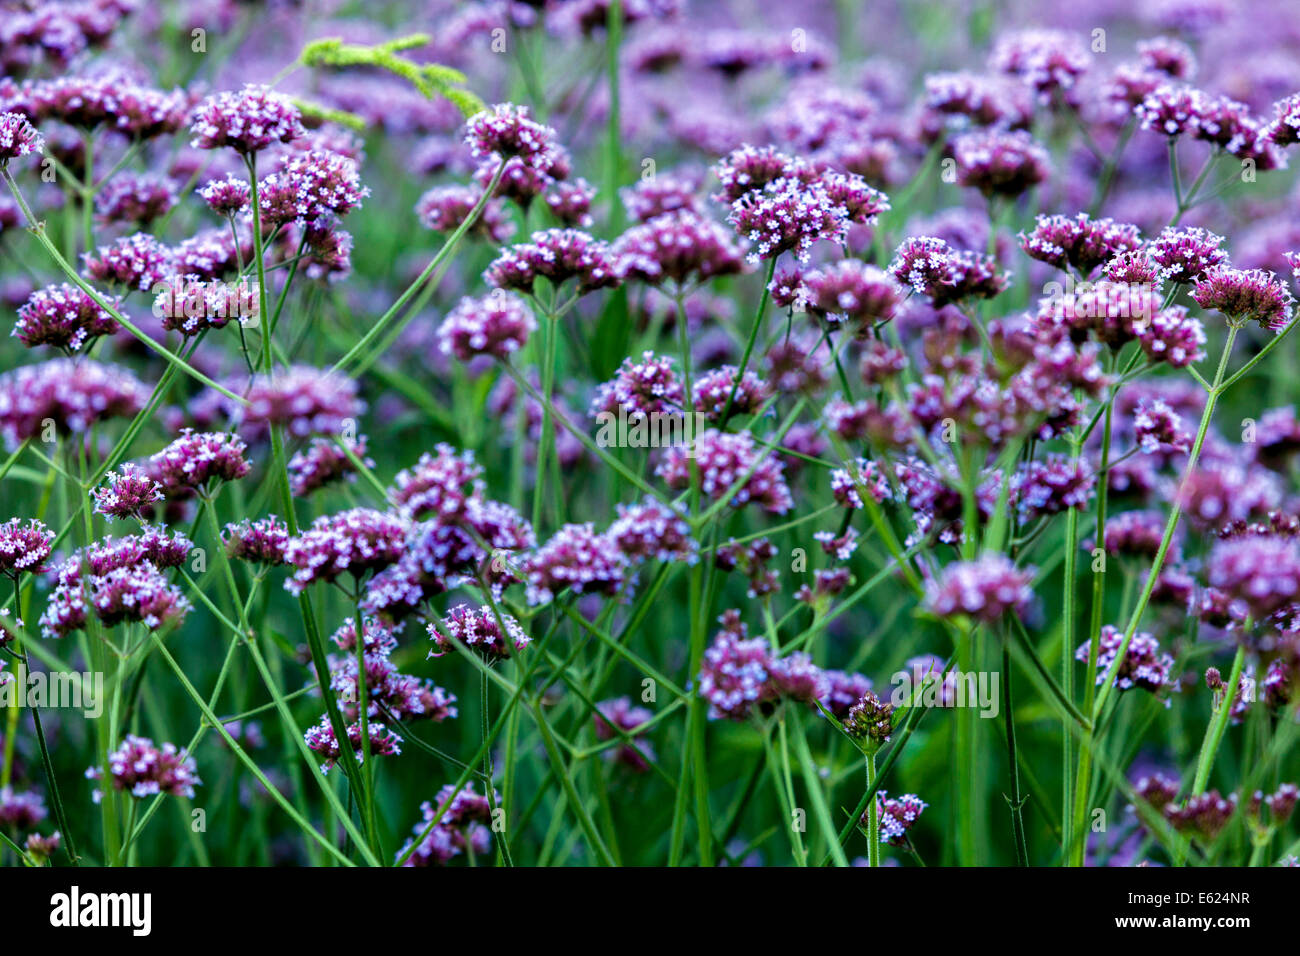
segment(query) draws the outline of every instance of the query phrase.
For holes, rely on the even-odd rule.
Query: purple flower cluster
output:
[[[193,757],[169,742],[159,747],[150,739],[128,734],[121,745],[108,755],[107,775],[112,787],[138,799],[161,794],[191,798],[195,795],[195,787],[201,784]],[[105,774],[103,768],[92,768],[86,771],[86,777],[103,786]],[[97,787],[93,793],[95,804],[102,800],[102,791]]]
[[[753,502],[772,514],[785,514],[794,504],[784,473],[784,463],[767,449],[758,448],[749,432],[729,433],[710,428],[696,436],[690,448],[675,445],[670,447],[655,472],[671,488],[680,490],[689,487],[695,481],[706,498],[712,501],[724,499],[730,494],[729,505],[737,509]]]
[[[929,610],[940,617],[966,615],[987,624],[995,624],[1009,611],[1023,616],[1033,597],[1032,586],[1033,570],[1016,568],[1004,555],[989,553],[971,561],[956,562],[945,567],[940,577],[927,587],[926,604]]]
[[[65,283],[34,291],[20,309],[12,334],[29,348],[45,345],[77,352],[98,336],[113,335],[120,328],[115,318],[80,287]],[[120,302],[108,299],[113,306],[120,309]]]
[[[516,619],[508,614],[495,612],[489,605],[481,605],[477,609],[463,603],[450,610],[441,621],[428,626],[428,633],[435,646],[429,657],[443,656],[458,643],[490,659],[507,659],[528,646],[530,640]]]
[[[468,361],[481,355],[504,360],[523,348],[537,327],[532,311],[524,300],[517,296],[502,292],[475,299],[466,297],[447,315],[438,331],[439,348],[445,354],[454,354],[460,361]]]

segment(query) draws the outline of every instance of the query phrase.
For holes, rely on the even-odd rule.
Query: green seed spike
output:
[[[372,46],[345,43],[339,38],[327,38],[313,41],[304,46],[298,61],[306,67],[340,68],[365,66],[383,69],[408,81],[429,99],[440,96],[450,101],[467,117],[484,110],[484,102],[462,86],[468,81],[464,74],[453,68],[438,64],[420,64],[399,55],[399,51],[425,46],[431,38],[425,34],[415,34]]]

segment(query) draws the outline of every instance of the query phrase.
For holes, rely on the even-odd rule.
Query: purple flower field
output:
[[[1300,23],[1293,0],[745,2],[741,0],[265,0],[0,0],[0,361],[0,866],[1299,866],[1300,705],[1300,292]]]

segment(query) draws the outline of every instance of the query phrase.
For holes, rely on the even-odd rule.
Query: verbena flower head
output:
[[[849,710],[844,720],[844,729],[848,734],[867,748],[873,750],[890,740],[892,734],[893,706],[881,700],[874,692],[867,689]]]
[[[491,659],[507,659],[528,646],[530,639],[513,616],[500,611],[500,620],[489,605],[482,605],[476,608],[466,604],[460,604],[450,610],[440,622],[428,625],[427,631],[435,646],[428,656],[438,657],[452,650],[454,643],[459,643]]]
[[[304,734],[304,739],[309,749],[323,758],[322,773],[327,773],[345,753],[326,715],[322,717],[319,724],[308,729]],[[400,755],[403,738],[380,722],[368,721],[369,751],[371,758]],[[364,759],[361,722],[357,721],[347,726],[347,734],[356,760],[360,764]]]
[[[881,843],[893,846],[906,846],[909,839],[907,835],[928,805],[922,801],[914,794],[907,794],[891,799],[883,789],[877,793],[878,820],[880,839]]]
[[[481,497],[484,487],[481,478],[484,469],[476,463],[473,451],[458,452],[448,444],[441,443],[435,447],[436,454],[423,453],[414,467],[398,472],[388,496],[402,513],[415,521],[431,517],[439,520],[455,520],[466,514],[472,499]]]
[[[1060,268],[1071,267],[1086,277],[1098,267],[1119,256],[1137,249],[1142,244],[1137,226],[1108,219],[1093,219],[1083,212],[1074,217],[1038,215],[1034,229],[1030,234],[1020,233],[1021,248],[1031,257]]]
[[[941,576],[927,587],[926,606],[939,617],[951,617],[964,614],[987,624],[995,624],[1008,611],[1021,615],[1026,611],[1033,597],[1032,587],[1033,569],[1018,569],[1005,555],[989,553],[971,561],[954,562],[943,569]]]
[[[117,239],[111,245],[99,247],[95,252],[85,254],[85,274],[96,281],[116,284],[128,289],[147,290],[164,281],[174,272],[174,260],[172,250],[152,236],[144,233],[138,233]]]
[[[496,105],[471,117],[467,122],[464,140],[476,158],[491,158],[498,161],[517,157],[527,167],[548,172],[557,147],[555,130],[532,119],[527,107],[505,103]]]
[[[112,787],[138,799],[161,794],[192,798],[195,793],[194,788],[201,784],[193,758],[170,743],[158,747],[150,739],[128,734],[121,745],[108,755],[108,779]],[[86,772],[87,778],[96,781],[101,787],[104,783],[104,768],[92,768]],[[93,795],[94,801],[99,804],[103,793],[97,788]]]
[[[307,366],[293,366],[268,376],[260,375],[255,378],[247,393],[248,406],[244,411],[243,423],[254,428],[275,425],[283,426],[296,437],[345,434],[364,409],[364,404],[357,396],[357,382],[343,375]]]
[[[374,468],[374,462],[366,456],[366,436],[358,436],[355,440],[344,438],[337,441],[319,438],[313,438],[307,448],[296,452],[287,464],[291,493],[296,497],[303,497],[331,484],[346,480],[353,482],[356,478],[356,468],[344,448],[350,451],[368,468]]]
[[[467,361],[484,355],[504,360],[523,348],[537,327],[532,310],[521,297],[503,292],[475,299],[466,297],[447,315],[438,331],[439,348],[445,354],[452,354],[461,361]]]
[[[739,371],[735,366],[726,365],[702,375],[694,382],[693,408],[711,422],[720,422],[729,405],[732,414],[756,414],[772,394],[772,389],[751,369],[738,379]]]
[[[834,200],[821,179],[806,180],[791,176],[773,180],[758,189],[747,191],[732,203],[728,220],[740,236],[750,243],[749,262],[755,263],[764,258],[774,258],[786,251],[792,251],[799,261],[807,262],[814,241],[824,240],[843,245],[847,238],[849,221],[848,207]]]
[[[553,229],[534,233],[530,242],[508,246],[484,273],[483,278],[490,286],[532,293],[538,279],[545,278],[557,286],[575,279],[580,294],[619,285],[621,280],[616,257],[607,244],[582,231],[574,229]]]
[[[567,524],[536,551],[525,559],[523,569],[526,576],[529,604],[549,603],[562,589],[571,588],[577,593],[592,593],[610,596],[621,592],[626,582],[629,568],[627,559],[608,535],[596,534],[593,524]]]
[[[358,163],[350,157],[332,150],[319,148],[294,154],[259,185],[259,201],[263,204],[262,216],[264,223],[281,224],[293,221],[310,222],[328,215],[342,217],[359,207],[371,190],[361,184]]]
[[[301,593],[308,585],[320,581],[331,582],[346,573],[359,580],[368,573],[382,570],[395,562],[402,556],[409,524],[406,520],[368,508],[356,508],[330,515],[321,516],[299,536],[290,540],[285,550],[285,561],[295,567],[294,575],[285,582],[285,588],[295,595]]]
[[[73,351],[79,350],[96,337],[114,334],[119,328],[118,322],[101,306],[78,286],[65,283],[35,290],[20,309],[12,334],[29,348],[46,345]],[[107,300],[120,310],[120,303],[109,296]]]
[[[1288,147],[1300,142],[1300,93],[1296,93],[1274,104],[1275,119],[1265,128],[1264,137],[1278,147]]]
[[[670,487],[678,490],[690,487],[693,473],[704,496],[713,501],[724,499],[730,491],[729,505],[737,509],[753,502],[773,514],[785,514],[794,504],[784,476],[784,464],[768,450],[758,448],[749,432],[730,433],[709,429],[695,437],[693,449],[695,461],[693,470],[688,449],[676,445],[670,446],[656,472]],[[747,479],[733,493],[731,488],[747,475]]]
[[[1032,89],[1042,102],[1047,102],[1058,95],[1068,103],[1074,102],[1074,89],[1080,77],[1088,70],[1092,58],[1082,38],[1078,35],[1061,30],[1025,29],[1008,35],[998,42],[990,58],[990,65],[994,70],[1015,76]]]
[[[0,167],[6,166],[9,161],[40,152],[44,149],[44,140],[40,133],[32,126],[27,117],[15,112],[2,112],[0,116]]]
[[[22,573],[36,573],[43,570],[45,560],[49,557],[55,538],[55,534],[38,519],[29,519],[25,522],[18,518],[12,518],[0,525],[0,572],[13,578]]]
[[[824,268],[809,272],[802,279],[806,292],[805,307],[823,318],[830,325],[850,324],[859,327],[867,327],[892,320],[903,298],[903,290],[893,276],[875,266],[853,259],[845,259]]]
[[[222,216],[232,216],[249,208],[251,200],[251,187],[246,179],[228,173],[223,179],[212,179],[197,189],[197,193],[212,211]]]
[[[221,536],[229,558],[265,565],[283,565],[291,536],[287,524],[275,515],[262,519],[245,519],[237,524],[226,524]]]
[[[591,204],[596,194],[596,188],[581,177],[573,180],[556,182],[549,188],[544,197],[547,206],[554,216],[567,226],[588,229],[595,223],[590,211]]]
[[[243,155],[255,154],[277,143],[287,143],[304,134],[299,110],[288,98],[261,85],[249,84],[239,91],[226,91],[210,97],[196,107],[190,119],[191,145],[202,150],[228,147]]]
[[[1224,267],[1215,267],[1207,272],[1196,284],[1191,296],[1202,308],[1217,310],[1227,316],[1231,324],[1242,325],[1253,320],[1265,331],[1277,333],[1290,321],[1295,301],[1287,286],[1272,273],[1261,270],[1241,270]]]
[[[150,472],[169,494],[181,489],[204,490],[212,479],[223,481],[234,481],[248,474],[250,466],[244,455],[247,445],[237,436],[229,433],[215,432],[200,433],[185,427],[177,439],[150,458]]]
[[[433,187],[422,195],[416,203],[415,211],[422,225],[436,232],[453,232],[465,222],[482,198],[482,190],[476,187],[453,184]],[[483,207],[478,217],[470,228],[468,234],[488,239],[498,243],[507,241],[514,233],[514,225],[506,218],[501,200],[491,199]]]
[[[683,514],[653,498],[631,506],[617,505],[618,518],[606,532],[606,536],[629,561],[659,560],[665,562],[680,561],[693,564],[697,560],[698,544],[691,535],[690,525]]]
[[[890,493],[887,477],[876,463],[863,458],[857,458],[851,468],[832,469],[830,476],[830,485],[832,493],[837,503],[846,508],[861,509],[865,507],[863,493],[879,505],[889,497]]]
[[[58,583],[40,620],[43,636],[58,637],[84,628],[91,612],[106,628],[125,622],[138,622],[154,632],[183,621],[191,608],[188,598],[170,582],[137,539],[126,539],[109,551],[91,552],[87,558],[91,572],[84,582],[79,561],[75,558],[66,563],[60,571]],[[186,540],[185,553],[190,549]]]
[[[161,218],[175,206],[178,197],[175,186],[168,179],[152,174],[136,174],[124,172],[116,175],[101,187],[95,198],[95,210],[98,221],[113,224],[130,224],[145,226]]]
[[[663,214],[629,229],[612,246],[622,275],[656,285],[669,281],[682,285],[689,280],[702,281],[717,277],[741,272],[743,268],[740,250],[722,226],[690,210],[680,210]]]
[[[968,298],[992,298],[1006,288],[1009,279],[998,270],[994,257],[954,249],[942,239],[931,237],[911,237],[899,245],[888,271],[900,282],[912,288],[916,293],[930,296],[936,308]]]
[[[1163,278],[1176,283],[1191,283],[1197,281],[1211,269],[1227,262],[1227,252],[1220,248],[1225,241],[1224,237],[1196,227],[1175,228],[1166,227],[1161,234],[1149,243],[1145,251],[1161,270]]]
[[[43,821],[48,814],[44,801],[37,791],[17,791],[7,785],[0,790],[0,826],[10,831],[32,829]]]
[[[1117,690],[1142,689],[1158,695],[1169,686],[1174,661],[1170,655],[1161,652],[1158,642],[1149,633],[1136,632],[1130,641],[1115,676],[1114,685]],[[1099,686],[1105,682],[1106,675],[1116,659],[1123,642],[1124,632],[1110,625],[1102,627],[1098,652],[1096,682]],[[1085,642],[1076,649],[1076,660],[1086,663],[1091,652],[1091,642]]]
[[[1148,401],[1140,400],[1134,413],[1132,426],[1135,440],[1143,452],[1150,454],[1173,451],[1186,453],[1191,449],[1192,437],[1185,427],[1181,417],[1168,403],[1159,398]]]
[[[682,210],[702,214],[701,204],[698,197],[701,184],[700,177],[685,172],[669,171],[639,180],[635,185],[620,190],[620,197],[629,216],[636,221],[644,223],[664,214]]]
[[[997,196],[1016,197],[1047,179],[1050,163],[1048,152],[1025,131],[974,130],[956,137],[951,144],[956,165],[957,181],[960,185],[976,188],[987,197]]]
[[[683,387],[674,370],[672,359],[656,356],[653,352],[645,351],[638,362],[631,357],[625,358],[614,378],[598,387],[591,406],[592,416],[602,413],[618,415],[621,411],[630,419],[642,416],[681,414],[684,404]]]
[[[95,511],[110,519],[139,517],[149,512],[155,502],[163,500],[163,486],[138,465],[129,462],[122,465],[121,472],[109,472],[105,477],[105,484],[91,491]]]
[[[476,793],[471,782],[459,790],[453,785],[444,786],[433,801],[421,803],[422,819],[412,829],[421,842],[413,848],[410,840],[397,855],[399,859],[409,853],[404,866],[415,867],[444,866],[468,850],[480,856],[487,854],[491,848],[492,836],[486,825],[492,820],[492,806],[500,806],[500,795],[495,793],[491,802],[487,796]],[[430,827],[436,818],[437,823]]]
[[[23,366],[0,374],[0,433],[11,447],[42,434],[48,419],[61,434],[86,432],[94,423],[114,417],[129,417],[138,413],[149,399],[150,391],[128,369],[102,364],[86,358],[76,362],[61,358],[34,365]]]
[[[1218,542],[1212,550],[1207,567],[1207,579],[1210,585],[1225,594],[1229,599],[1242,602],[1256,622],[1264,620],[1277,611],[1300,600],[1300,541],[1266,536],[1251,536],[1243,538]]]

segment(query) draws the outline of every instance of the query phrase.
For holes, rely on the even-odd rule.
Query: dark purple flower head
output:
[[[439,657],[453,649],[454,643],[460,643],[490,659],[503,660],[526,648],[531,641],[514,617],[501,611],[500,620],[489,605],[482,605],[476,608],[466,604],[460,604],[450,610],[440,622],[429,624],[427,630],[436,648],[429,653],[429,657]]]
[[[137,233],[130,236],[117,239],[111,245],[99,247],[94,253],[85,253],[85,275],[98,281],[117,284],[127,289],[148,290],[167,279],[172,273],[174,267],[172,250],[152,236],[144,233]]]
[[[293,366],[272,374],[269,378],[260,374],[255,378],[247,393],[248,405],[244,412],[243,424],[257,430],[272,425],[284,426],[294,437],[346,434],[366,406],[357,396],[357,382],[343,375],[306,366]]]
[[[226,524],[221,536],[228,556],[233,559],[247,561],[254,564],[277,565],[284,563],[286,551],[291,538],[288,527],[283,520],[274,515],[263,519],[245,519],[237,524]]]
[[[1200,320],[1190,315],[1184,306],[1174,306],[1155,313],[1147,324],[1138,326],[1138,336],[1141,347],[1149,360],[1165,362],[1175,368],[1184,368],[1204,358],[1205,332]]]
[[[844,730],[868,750],[875,750],[891,739],[894,706],[881,700],[874,692],[867,690],[849,710],[844,720]]]
[[[1277,333],[1291,320],[1294,300],[1287,286],[1272,273],[1261,270],[1241,270],[1224,267],[1215,267],[1207,272],[1196,284],[1191,296],[1202,308],[1216,310],[1226,315],[1231,323],[1239,326],[1254,320],[1265,331]]]
[[[605,413],[616,416],[621,412],[629,419],[654,415],[669,416],[681,415],[684,405],[683,387],[673,368],[673,360],[645,351],[638,362],[629,357],[625,358],[614,378],[598,387],[591,405],[591,414],[595,416]]]
[[[900,282],[911,287],[916,293],[930,296],[936,308],[969,298],[992,298],[1006,288],[1009,279],[999,271],[994,257],[954,249],[941,239],[930,237],[913,237],[902,241],[889,267],[889,272]]]
[[[175,206],[177,199],[176,189],[169,180],[152,174],[136,174],[123,172],[115,176],[101,187],[95,198],[95,208],[98,221],[111,224],[131,224],[145,226],[161,218]]]
[[[476,463],[472,450],[459,453],[448,444],[440,443],[435,448],[436,454],[423,453],[414,467],[398,472],[389,494],[390,499],[403,514],[414,520],[432,518],[442,521],[456,520],[466,513],[472,499],[481,498],[484,488],[481,478],[484,469]]]
[[[749,432],[730,433],[709,429],[695,437],[692,447],[670,446],[656,472],[671,488],[680,490],[691,486],[693,475],[705,497],[712,501],[723,499],[730,493],[729,505],[738,509],[752,502],[773,514],[786,514],[793,506],[793,500],[784,476],[784,463],[767,449],[758,447]],[[747,475],[747,479],[733,492],[731,488]],[[692,467],[691,452],[695,459]]]
[[[293,221],[310,223],[328,215],[341,217],[358,208],[370,189],[361,185],[358,163],[350,157],[327,149],[313,149],[307,152],[295,153],[259,184],[259,200],[262,206],[261,215],[264,224],[280,225]]]
[[[353,440],[345,437],[337,440],[313,438],[307,448],[296,452],[287,464],[291,493],[296,497],[304,497],[325,486],[343,481],[356,481],[356,469],[351,459],[343,449],[347,449],[368,468],[374,468],[374,461],[367,457],[367,440],[363,434]]]
[[[1153,510],[1136,510],[1122,512],[1109,516],[1104,529],[1104,551],[1113,555],[1150,559],[1158,552],[1163,537],[1166,518],[1161,512]],[[1089,548],[1096,546],[1094,542],[1089,544]]]
[[[596,188],[581,177],[573,180],[556,182],[549,188],[544,197],[547,206],[557,219],[566,226],[588,229],[595,223],[590,213],[591,204],[597,192]]]
[[[648,499],[644,502],[630,506],[617,505],[618,518],[604,534],[630,562],[653,560],[665,562],[679,561],[692,564],[697,560],[698,543],[692,538],[690,524],[680,512],[653,499]]]
[[[1158,399],[1140,400],[1133,413],[1133,434],[1139,448],[1146,454],[1190,451],[1193,436],[1186,430],[1180,415],[1165,401]]]
[[[535,605],[548,602],[568,587],[581,594],[592,593],[609,596],[621,593],[626,583],[629,568],[627,559],[608,535],[597,534],[591,524],[567,524],[524,561],[523,568],[527,581],[528,602]]]
[[[928,585],[925,603],[931,612],[941,617],[966,615],[988,624],[995,624],[1008,610],[1020,615],[1024,613],[1033,597],[1033,569],[1019,569],[1004,555],[990,553],[971,561],[956,562],[944,568],[939,578]]]
[[[17,517],[0,524],[0,572],[8,576],[15,577],[21,573],[36,573],[43,570],[45,560],[50,555],[55,537],[54,533],[41,522],[30,518],[25,524]]]
[[[284,586],[292,593],[297,594],[316,581],[333,581],[346,572],[359,579],[368,573],[382,570],[395,562],[402,556],[409,525],[407,521],[372,509],[355,508],[340,513],[322,516],[298,537],[291,539],[285,550],[285,560],[297,569]]]
[[[203,490],[214,479],[221,481],[234,481],[248,474],[250,466],[244,455],[247,446],[237,435],[220,432],[197,433],[186,427],[177,439],[150,458],[149,471],[161,484],[169,495],[183,489]]]
[[[94,510],[110,519],[138,517],[150,511],[153,503],[163,500],[163,486],[135,463],[122,464],[121,473],[109,472],[105,477],[106,483],[90,492],[94,502]]]
[[[415,206],[415,211],[422,225],[436,232],[453,232],[465,222],[482,197],[482,191],[476,187],[456,184],[433,187],[422,195]],[[506,217],[500,200],[492,199],[485,204],[479,216],[469,230],[471,235],[487,238],[497,243],[505,242],[514,234],[514,225]]]
[[[108,776],[113,788],[138,799],[161,794],[190,798],[194,796],[196,786],[201,784],[193,758],[185,751],[178,750],[172,743],[164,743],[161,748],[148,739],[128,734],[120,747],[108,755]],[[88,778],[103,786],[104,773],[102,768],[92,768],[85,773]],[[97,788],[92,795],[96,804],[102,799],[102,792]]]
[[[802,278],[806,293],[805,308],[824,318],[828,325],[848,324],[860,328],[886,322],[893,318],[903,298],[903,290],[893,276],[875,266],[853,259],[845,259],[826,267],[808,273]]]
[[[694,410],[711,422],[719,422],[729,406],[732,414],[756,414],[772,394],[772,389],[751,368],[737,382],[738,370],[735,366],[726,365],[701,375],[695,382],[692,402]]]
[[[87,358],[77,362],[61,358],[34,365],[23,366],[0,374],[0,433],[11,447],[42,434],[46,421],[52,421],[57,430],[63,434],[86,432],[93,423],[113,417],[129,417],[138,413],[149,399],[150,391],[126,368],[101,364]]]
[[[1063,269],[1068,265],[1086,277],[1099,266],[1120,255],[1133,251],[1142,244],[1137,227],[1126,223],[1118,223],[1111,219],[1092,219],[1085,213],[1080,213],[1075,217],[1038,215],[1034,229],[1030,234],[1020,233],[1021,248],[1031,257]]]
[[[713,171],[722,186],[722,191],[717,198],[729,205],[751,192],[757,191],[778,180],[797,177],[810,178],[815,175],[813,170],[798,160],[780,151],[774,146],[756,147],[747,145],[735,150],[718,162]]]
[[[0,167],[6,166],[9,161],[40,152],[44,149],[44,139],[24,115],[12,112],[0,113]]]
[[[894,798],[888,798],[886,791],[880,790],[877,795],[878,820],[880,840],[882,844],[899,847],[908,845],[909,839],[907,835],[928,805],[913,794],[907,794]]]
[[[504,360],[524,347],[537,326],[531,308],[519,297],[499,290],[493,294],[476,299],[464,298],[445,318],[437,333],[440,350],[445,354],[452,354],[462,361],[469,361],[482,355]]]
[[[854,462],[851,470],[847,468],[833,469],[830,475],[830,484],[833,495],[837,503],[846,508],[861,509],[865,507],[862,491],[877,504],[886,500],[890,495],[888,480],[880,468],[875,462],[859,457]]]
[[[89,341],[97,337],[115,333],[119,327],[117,321],[87,293],[77,286],[66,283],[56,286],[50,286],[34,291],[20,308],[12,334],[29,348],[44,345],[75,351],[79,350]],[[119,310],[121,302],[111,297],[103,298]]]
[[[800,262],[807,262],[814,241],[825,240],[841,245],[848,239],[849,209],[833,198],[822,180],[814,177],[806,180],[790,176],[772,180],[760,188],[747,191],[732,203],[728,220],[740,236],[750,244],[749,261],[755,263],[764,258],[774,258],[786,251],[792,251]]]
[[[998,196],[1015,197],[1047,179],[1050,163],[1048,152],[1025,131],[973,130],[957,137],[952,142],[953,157],[956,164],[957,182],[961,185],[976,188],[987,197]]]
[[[33,829],[49,815],[43,800],[37,791],[17,791],[7,785],[0,790],[0,826],[9,831]]]
[[[534,233],[530,242],[512,245],[506,248],[484,273],[483,278],[490,285],[532,294],[538,279],[543,278],[558,286],[570,280],[576,280],[579,294],[619,285],[621,280],[616,258],[607,244],[575,229],[554,229]]]
[[[670,171],[641,179],[633,186],[622,189],[620,195],[628,216],[639,222],[647,222],[663,214],[682,210],[699,214],[703,212],[698,196],[701,184],[700,176],[685,172]]]
[[[322,773],[326,773],[344,756],[344,750],[336,737],[327,714],[318,724],[308,729],[303,736],[309,749],[323,758]],[[368,721],[369,751],[371,757],[400,755],[403,738],[379,722]],[[364,758],[361,723],[357,721],[347,726],[347,734],[357,762],[361,763]]]
[[[517,158],[527,167],[548,173],[557,147],[555,130],[530,118],[528,107],[505,103],[496,105],[475,115],[467,122],[464,140],[476,158],[491,158],[496,164],[505,159]]]
[[[1187,44],[1168,36],[1159,36],[1136,43],[1139,59],[1144,67],[1160,72],[1174,79],[1190,80],[1194,77],[1196,70],[1196,61],[1194,53]]]
[[[689,209],[663,214],[629,229],[613,244],[613,253],[623,276],[658,285],[670,280],[680,286],[689,280],[702,281],[743,271],[741,251],[722,226]]]
[[[1021,128],[1028,125],[1031,115],[1029,97],[1012,81],[1005,78],[964,71],[927,74],[924,81],[926,110],[936,115],[936,120],[923,120],[925,127],[937,133],[945,126],[955,127],[970,126],[985,127],[999,125],[1011,128]]]
[[[1262,621],[1280,609],[1300,600],[1300,543],[1294,540],[1261,535],[1217,542],[1207,564],[1207,579],[1210,585],[1223,593],[1230,599],[1242,602],[1256,621]]]
[[[1146,248],[1147,253],[1162,271],[1162,278],[1175,283],[1193,283],[1211,269],[1227,262],[1228,255],[1221,247],[1225,239],[1204,229],[1193,227],[1177,228],[1167,227]]]
[[[1279,102],[1274,105],[1275,118],[1265,129],[1263,136],[1276,146],[1285,147],[1300,143],[1300,93],[1296,93]]]
[[[196,107],[190,119],[191,146],[201,149],[231,148],[243,155],[254,154],[276,143],[287,143],[304,134],[299,110],[288,98],[261,85],[249,84],[239,91],[226,91],[210,97]]]
[[[102,625],[109,627],[125,622],[139,622],[153,632],[181,622],[191,609],[190,602],[153,561],[139,555],[126,564],[123,559],[140,552],[128,540],[114,555],[100,555],[100,563],[111,560],[112,566],[96,570],[96,555],[90,554],[91,574],[84,582],[75,558],[60,570],[59,581],[40,620],[42,632],[46,637],[59,637],[84,627],[89,613],[93,612]]]
[[[1157,694],[1171,685],[1170,677],[1174,663],[1171,656],[1161,652],[1158,642],[1149,633],[1139,632],[1133,634],[1114,679],[1114,687],[1119,690],[1128,690],[1136,687]],[[1104,683],[1108,672],[1116,659],[1123,642],[1124,633],[1109,624],[1102,628],[1098,653],[1096,682],[1099,686]],[[1076,649],[1075,659],[1086,664],[1089,659],[1092,644],[1086,641]]]
[[[251,187],[246,179],[228,173],[224,179],[214,179],[195,190],[212,211],[222,216],[231,216],[248,208],[251,201]]]
[[[990,58],[990,66],[996,71],[1014,76],[1035,91],[1040,101],[1047,102],[1057,95],[1069,104],[1075,101],[1075,86],[1079,79],[1089,68],[1092,58],[1082,38],[1075,34],[1058,30],[1026,29],[1009,34],[998,42]]]

